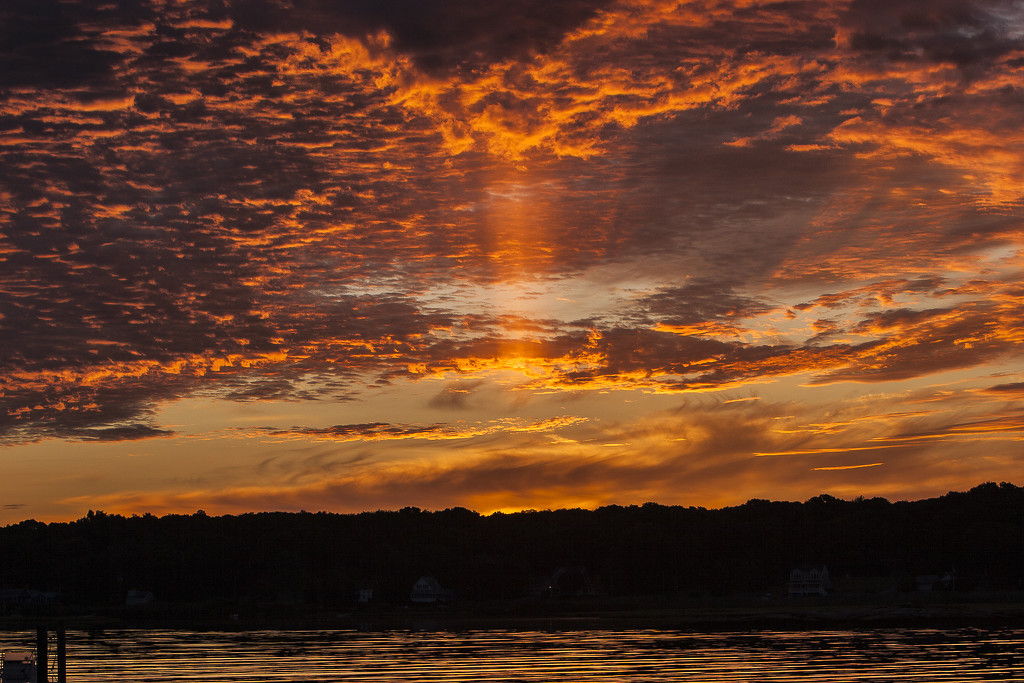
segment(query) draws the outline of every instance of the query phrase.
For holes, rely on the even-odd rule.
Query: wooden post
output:
[[[48,632],[45,626],[37,627],[37,645],[36,668],[36,679],[37,683],[48,683],[47,673],[48,671]]]
[[[57,628],[57,683],[66,683],[66,632],[64,624],[60,623]]]

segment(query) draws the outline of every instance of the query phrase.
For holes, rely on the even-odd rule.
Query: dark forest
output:
[[[851,590],[896,594],[917,591],[921,575],[956,576],[944,589],[961,592],[1021,590],[1024,586],[1024,487],[987,483],[966,491],[914,502],[891,502],[881,498],[842,500],[823,494],[801,503],[752,499],[743,505],[716,510],[654,504],[483,515],[462,508],[428,511],[412,508],[356,514],[314,513],[259,513],[213,517],[206,514],[125,517],[96,511],[68,524],[26,521],[0,528],[0,587],[6,614],[161,612],[187,608],[195,614],[247,614],[269,609],[346,612],[359,609],[407,608],[413,584],[422,576],[435,576],[451,605],[530,603],[587,595],[610,599],[638,597],[668,601],[740,595],[784,595],[791,570],[802,565],[827,566],[833,580],[832,592]],[[142,604],[126,607],[129,591]],[[367,604],[359,604],[360,589]]]

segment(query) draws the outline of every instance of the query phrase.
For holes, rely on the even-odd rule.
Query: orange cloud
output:
[[[847,465],[828,467],[817,467],[812,469],[816,471],[828,471],[847,470],[881,466],[885,463],[878,462],[876,463],[871,463],[855,465]]]

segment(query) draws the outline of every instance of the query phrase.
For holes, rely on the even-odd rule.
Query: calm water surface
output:
[[[606,630],[550,631],[505,630],[360,632],[339,630],[311,631],[200,632],[160,630],[111,630],[96,634],[68,632],[68,681],[74,683],[203,681],[213,683],[267,683],[279,681],[483,682],[488,681],[660,682],[677,681],[911,681],[983,681],[1024,679],[1024,629],[890,630],[863,631],[747,632],[703,634],[665,630]],[[34,648],[34,633],[0,634],[5,649]]]

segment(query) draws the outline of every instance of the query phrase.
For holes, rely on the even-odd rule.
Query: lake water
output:
[[[415,681],[419,683],[521,681],[549,682],[790,681],[984,681],[1024,679],[1024,629],[906,629],[810,631],[760,631],[704,634],[664,630],[489,630],[360,632],[352,630],[211,632],[156,630],[109,630],[99,633],[69,632],[67,642],[68,683],[108,683],[127,680],[134,683],[195,682],[223,683]],[[0,633],[0,646],[6,649],[34,649],[34,633]]]

